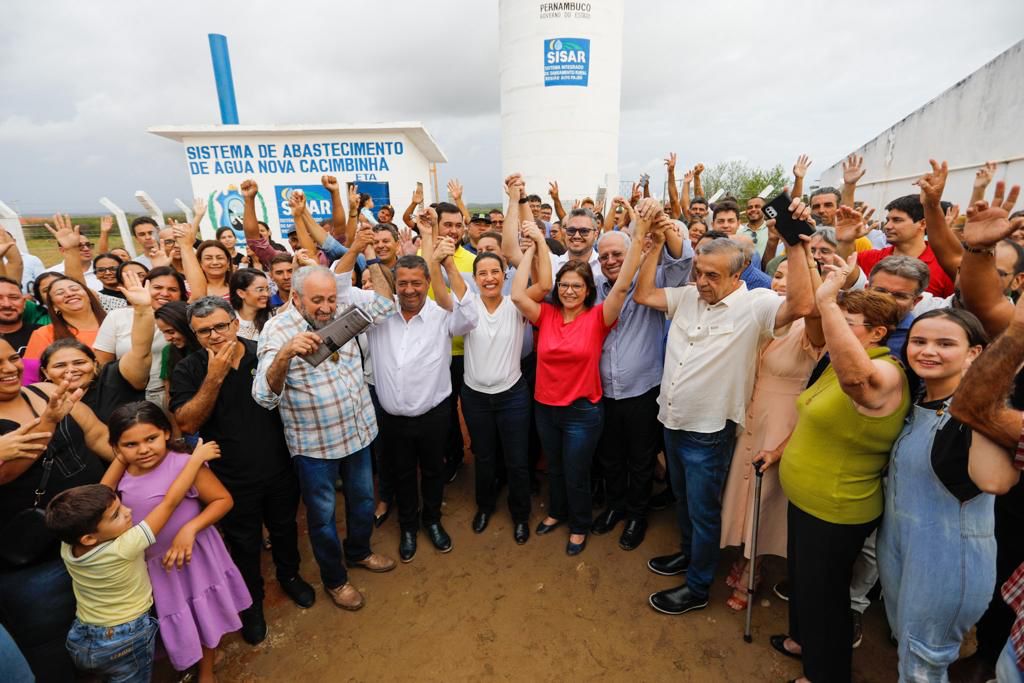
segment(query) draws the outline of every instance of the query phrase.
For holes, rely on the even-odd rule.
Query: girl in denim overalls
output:
[[[952,309],[930,311],[917,318],[909,330],[904,355],[909,369],[922,381],[917,400],[893,449],[887,480],[885,510],[878,537],[878,565],[889,623],[898,642],[900,681],[947,681],[946,668],[957,658],[964,635],[978,621],[990,601],[995,580],[996,543],[994,538],[993,495],[982,493],[967,475],[971,430],[950,417],[948,406],[963,374],[988,341],[980,323],[971,313]]]

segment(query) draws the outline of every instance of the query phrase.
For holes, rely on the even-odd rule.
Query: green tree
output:
[[[741,161],[728,161],[706,168],[701,178],[704,191],[709,198],[723,188],[727,196],[736,197],[742,209],[748,199],[757,195],[768,185],[774,186],[772,196],[780,192],[784,185],[791,185],[791,179],[781,164],[768,168],[758,168]]]

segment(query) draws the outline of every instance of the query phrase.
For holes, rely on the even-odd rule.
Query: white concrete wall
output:
[[[857,199],[879,209],[894,197],[917,192],[912,183],[929,169],[929,158],[948,161],[951,170],[943,199],[960,204],[962,212],[966,210],[977,168],[988,160],[1000,162],[995,179],[1024,184],[1024,41],[1021,41],[981,68],[855,151],[865,157],[866,175],[858,185]],[[841,160],[821,174],[820,185],[842,186]],[[913,75],[895,75],[891,77],[905,78]]]

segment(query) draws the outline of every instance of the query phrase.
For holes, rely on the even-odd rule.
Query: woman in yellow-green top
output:
[[[790,502],[788,508],[788,567],[792,589],[789,605],[789,634],[770,637],[774,649],[804,661],[804,682],[850,681],[853,630],[849,612],[849,589],[854,563],[865,541],[880,522],[883,507],[882,474],[911,402],[904,371],[882,343],[901,320],[897,303],[889,294],[867,291],[838,294],[852,267],[836,256],[833,264],[825,266],[828,276],[816,293],[819,318],[808,318],[808,326],[820,324],[830,359],[829,367],[797,399],[798,421],[780,461],[780,482]]]

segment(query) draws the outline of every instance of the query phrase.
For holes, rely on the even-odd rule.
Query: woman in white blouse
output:
[[[230,278],[229,300],[232,307],[238,314],[239,321],[238,336],[253,341],[257,341],[264,326],[272,313],[269,304],[270,296],[269,281],[264,272],[250,268],[242,268],[232,273]]]
[[[523,544],[529,539],[530,489],[528,466],[528,439],[532,403],[530,391],[520,369],[520,359],[527,322],[508,295],[502,295],[506,276],[505,263],[498,254],[481,251],[473,263],[473,279],[479,294],[474,304],[478,307],[478,325],[465,336],[465,361],[464,384],[461,394],[463,414],[470,433],[475,462],[475,486],[477,509],[472,525],[476,533],[484,532],[495,509],[496,491],[496,462],[499,449],[504,458],[509,489],[508,503],[514,525],[513,533],[516,543]],[[551,289],[551,275],[548,271],[546,282],[539,275],[527,293],[536,301],[541,301]],[[524,231],[524,236],[544,252],[541,258],[546,259],[547,245],[539,228],[532,221]]]

